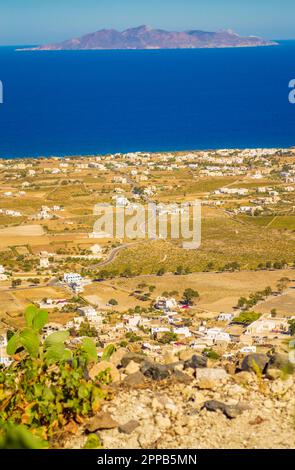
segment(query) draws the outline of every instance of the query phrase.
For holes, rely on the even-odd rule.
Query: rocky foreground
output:
[[[179,360],[165,364],[152,363],[142,354],[126,353],[125,349],[120,349],[112,356],[111,361],[97,364],[90,373],[94,375],[108,367],[113,379],[113,400],[103,404],[100,412],[76,432],[74,437],[67,435],[64,446],[68,448],[80,448],[84,446],[88,433],[97,433],[104,449],[132,449],[191,448],[195,449],[210,448],[295,448],[295,392],[294,379],[287,355],[275,354],[271,357],[261,354],[251,354],[236,364],[231,363],[214,365],[206,357],[193,355],[190,351],[182,353]]]

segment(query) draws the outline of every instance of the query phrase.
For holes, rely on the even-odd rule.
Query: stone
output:
[[[287,367],[290,364],[288,355],[287,354],[279,353],[274,353],[269,360],[268,369],[277,369],[282,370]]]
[[[228,405],[224,410],[224,414],[230,419],[234,419],[241,415],[242,414],[242,410],[236,405]]]
[[[121,360],[121,366],[124,368],[126,368],[131,361],[141,364],[142,362],[146,361],[146,356],[142,355],[144,354],[134,353],[131,352],[124,355]]]
[[[85,429],[90,433],[97,432],[95,431],[102,430],[113,429],[118,427],[118,423],[114,420],[108,412],[102,412],[90,419],[88,423],[86,424]]]
[[[145,378],[143,374],[139,371],[138,372],[131,374],[124,379],[124,384],[125,384],[131,387],[135,387],[141,385],[145,382]]]
[[[125,374],[130,375],[135,373],[139,371],[140,369],[140,365],[132,360],[133,361],[130,361],[125,369]]]
[[[138,421],[134,420],[130,420],[130,421],[124,424],[125,425],[120,425],[118,429],[119,431],[120,432],[126,434],[130,434],[140,425]]]
[[[263,374],[268,364],[269,360],[268,356],[264,354],[260,354],[252,353],[253,354],[248,354],[243,360],[241,366],[242,371],[252,371],[256,372],[257,368]]]
[[[89,371],[89,375],[90,379],[94,380],[100,373],[105,371],[108,370],[111,377],[113,383],[116,383],[120,381],[120,374],[116,367],[110,362],[106,361],[102,361],[99,363],[94,365]]]
[[[236,365],[233,363],[228,363],[225,365],[225,369],[228,374],[233,375],[236,373]]]
[[[205,379],[214,381],[218,381],[229,378],[227,373],[224,369],[220,368],[205,368],[203,369],[197,369],[196,372],[196,379],[198,380]]]
[[[224,403],[214,400],[209,400],[204,403],[203,408],[213,412],[220,411],[229,419],[233,419],[242,414],[243,410],[237,405],[227,405]]]
[[[266,376],[269,380],[276,380],[280,378],[282,374],[281,370],[276,368],[272,368],[268,367],[267,369]]]
[[[168,367],[164,365],[153,363],[146,361],[141,367],[141,372],[147,377],[158,381],[166,379],[170,374]]]
[[[116,366],[116,367],[120,365],[122,358],[128,353],[127,349],[123,348],[120,348],[114,352],[111,356],[110,358],[110,362]]]
[[[192,382],[193,378],[188,375],[184,373],[183,372],[176,369],[173,374],[172,377],[177,381],[184,384],[188,384]]]
[[[245,371],[244,372],[240,372],[233,376],[233,377],[235,381],[236,382],[240,384],[249,384],[255,381],[256,380],[256,376],[253,373]]]
[[[193,355],[191,359],[184,362],[184,369],[190,368],[194,369],[201,368],[206,368],[207,366],[208,361],[206,357],[202,356]]]

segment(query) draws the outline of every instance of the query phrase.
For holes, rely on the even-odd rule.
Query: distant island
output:
[[[160,29],[153,29],[146,25],[128,29],[122,32],[112,29],[105,29],[77,38],[72,39],[59,43],[44,45],[24,50],[52,51],[59,50],[124,50],[133,49],[137,50],[150,49],[186,49],[209,48],[246,47],[272,46],[278,43],[253,36],[243,37],[230,30],[214,32],[206,32],[197,30],[193,30],[184,32],[171,31],[167,31]]]

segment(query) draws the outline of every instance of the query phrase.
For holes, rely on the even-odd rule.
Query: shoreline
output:
[[[143,150],[133,150],[117,152],[100,152],[91,154],[89,153],[75,153],[71,154],[67,153],[63,154],[43,155],[36,155],[13,157],[8,157],[0,156],[0,161],[9,161],[24,160],[37,159],[35,160],[44,159],[58,159],[69,158],[73,159],[78,158],[89,158],[104,157],[112,155],[119,155],[123,156],[131,153],[146,154],[144,153],[155,154],[168,154],[166,153],[175,154],[186,153],[215,152],[219,151],[230,152],[234,151],[239,152],[247,150],[265,150],[288,151],[295,152],[295,144],[291,146],[281,147],[272,146],[254,147],[228,147],[224,148],[220,147],[208,148],[183,149],[173,150],[165,149],[151,150],[147,149]]]

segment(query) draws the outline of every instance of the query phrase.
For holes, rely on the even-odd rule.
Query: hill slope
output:
[[[195,30],[184,32],[171,32],[160,29],[153,29],[147,26],[139,26],[139,27],[128,29],[122,32],[113,29],[109,30],[105,29],[92,33],[86,35],[80,38],[71,39],[60,43],[44,45],[34,48],[34,50],[74,50],[127,49],[177,49],[200,48],[250,47],[276,45],[275,42],[264,40],[258,37],[251,36],[247,37],[243,37],[231,31],[207,32]]]

